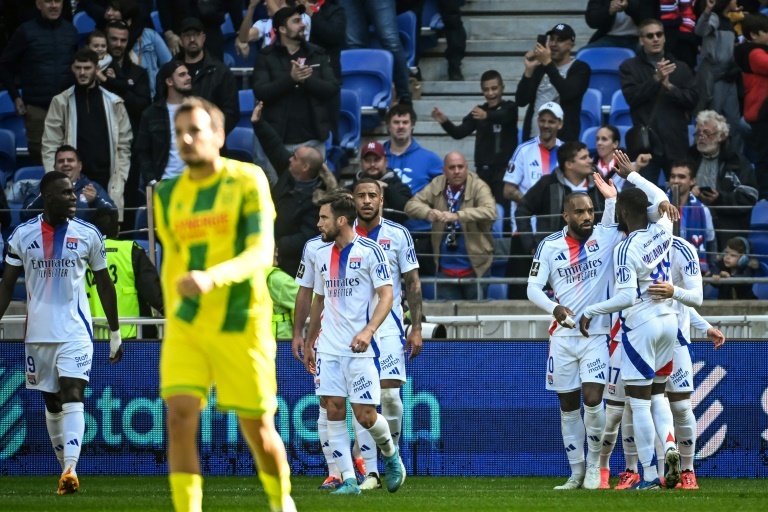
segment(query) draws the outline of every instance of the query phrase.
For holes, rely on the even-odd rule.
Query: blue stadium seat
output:
[[[233,56],[228,53],[224,53],[224,63],[227,67],[231,68],[235,66],[235,60]]]
[[[155,265],[159,273],[162,262],[162,247],[159,242],[155,242],[156,261]],[[149,257],[149,241],[146,239],[140,239],[134,239],[134,242],[138,244],[147,254]]]
[[[608,124],[616,126],[623,125],[632,126],[632,122],[630,114],[630,110],[622,91],[618,90],[613,95],[611,102],[610,113],[609,115]]]
[[[248,89],[244,90],[239,90],[240,119],[237,126],[252,129],[251,116],[255,107],[255,103],[253,91],[252,89]]]
[[[15,140],[17,151],[22,150],[26,151],[27,147],[26,129],[24,123],[24,118],[17,115],[14,104],[6,90],[0,93],[0,129],[6,129],[12,131],[15,136]]]
[[[390,106],[392,94],[393,57],[390,52],[384,50],[368,49],[353,49],[341,51],[342,83],[342,89],[353,90],[357,93],[361,103],[363,116],[363,128],[373,128],[380,124],[379,111],[384,111]]]
[[[7,178],[12,176],[16,168],[16,148],[15,135],[12,131],[4,129],[0,129],[0,172],[0,183],[4,189]]]
[[[757,283],[753,285],[753,292],[759,300],[768,300],[768,283]],[[756,277],[768,277],[768,265],[764,262],[760,262],[760,267],[756,273]]]
[[[751,229],[756,229],[757,226],[763,227],[768,231],[768,201],[764,199],[756,203],[752,210],[751,219]]]
[[[582,132],[589,128],[602,126],[602,95],[599,90],[589,88],[583,97],[580,116]]]
[[[625,145],[627,131],[628,132],[632,127],[631,123],[630,125],[616,125],[616,127],[619,131],[621,136],[620,147],[624,147]]]
[[[227,137],[226,141],[227,153],[228,157],[237,160],[250,163],[253,163],[253,152],[255,135],[251,128],[236,127]]]
[[[422,298],[425,300],[435,300],[435,285],[432,283],[422,283]]]
[[[28,167],[23,167],[15,171],[14,176],[14,183],[22,180],[41,180],[45,173],[44,167],[40,166],[30,166]]]
[[[695,132],[696,128],[695,125],[689,125],[688,128],[688,138],[689,146],[692,146],[695,142]]]
[[[339,118],[339,138],[341,147],[352,150],[356,150],[360,142],[362,120],[361,119],[361,108],[360,99],[356,91],[347,89],[341,89],[341,106]]]
[[[624,48],[617,48],[608,47],[604,48],[589,48],[580,50],[577,54],[576,58],[588,64],[592,69],[589,87],[600,90],[602,94],[603,105],[608,106],[616,90],[621,90],[618,71],[620,65],[624,60],[634,57],[635,53],[631,50]]]
[[[151,13],[151,17],[153,24],[154,30],[158,32],[158,33],[162,35],[163,31],[158,11],[152,11]]]
[[[489,285],[488,290],[488,294],[487,298],[491,300],[507,300],[508,296],[508,285],[504,283],[494,283]]]
[[[599,126],[595,126],[582,131],[580,141],[586,145],[590,153],[594,157],[597,151],[596,146],[596,135],[600,128]]]
[[[246,60],[235,50],[235,42],[237,38],[237,32],[240,28],[233,26],[229,13],[227,13],[224,22],[221,26],[223,36],[225,57],[225,64],[230,67],[242,68],[243,67],[253,67],[256,56],[258,53],[258,47],[256,43],[251,43],[249,56]],[[231,58],[229,62],[227,56]]]
[[[148,233],[146,230],[148,227],[148,223],[147,212],[146,207],[142,207],[136,211],[134,227],[134,231],[132,234],[132,238],[137,241],[140,240],[148,240]]]
[[[20,212],[23,208],[23,203],[20,202],[8,201],[8,206],[10,210],[11,216],[11,223],[10,228],[14,228],[18,226],[21,222],[20,216]]]
[[[749,233],[748,237],[751,247],[752,254],[756,255],[755,257],[762,262],[768,263],[768,226],[758,226],[756,231]]]
[[[75,14],[73,18],[73,24],[77,30],[81,41],[96,28],[96,24],[94,20],[85,12],[80,12]]]
[[[407,11],[397,16],[397,22],[400,39],[404,50],[408,66],[411,67],[415,65],[416,51],[416,47],[415,43],[416,37],[416,15],[411,11]],[[370,36],[370,48],[381,49],[382,47],[380,42],[376,36],[373,26],[369,26]]]

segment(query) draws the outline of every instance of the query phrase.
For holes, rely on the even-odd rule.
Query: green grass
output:
[[[765,511],[768,500],[768,480],[750,479],[699,479],[700,491],[665,490],[644,492],[632,491],[552,491],[553,486],[563,483],[565,479],[539,478],[467,478],[409,477],[404,486],[394,495],[385,490],[369,491],[362,496],[344,497],[331,496],[325,491],[315,490],[322,478],[295,477],[293,494],[299,510],[316,512],[367,511],[461,511],[532,510],[577,512],[612,511],[636,511],[650,512],[672,510],[704,512],[737,510],[741,512]],[[57,483],[57,477],[0,477],[0,511],[54,511],[91,511],[118,510],[147,512],[172,510],[167,481],[165,477],[114,477],[81,475],[82,490],[75,495],[59,496],[54,493]],[[204,507],[206,511],[267,510],[266,498],[256,477],[207,477],[204,484]]]

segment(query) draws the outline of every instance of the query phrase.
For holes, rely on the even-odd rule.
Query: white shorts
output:
[[[606,383],[609,356],[608,349],[608,335],[600,334],[585,338],[581,335],[575,336],[550,336],[550,345],[547,363],[547,376],[546,389],[558,392],[566,392],[580,389],[583,383],[590,382],[602,384]]]
[[[626,399],[624,383],[621,377],[621,370],[622,346],[620,342],[615,341],[611,341],[609,348],[609,363],[607,377],[607,381],[603,396],[607,400],[624,402]]]
[[[379,405],[381,392],[377,359],[369,357],[349,357],[318,353],[316,361],[315,392],[316,396],[348,397],[351,403]]]
[[[639,385],[650,384],[651,380],[662,382],[671,374],[674,347],[676,343],[677,325],[677,316],[672,314],[667,314],[650,321],[646,322],[634,329],[622,333],[622,380],[627,381],[644,381],[640,383],[634,383],[631,385]]]
[[[78,341],[74,342],[48,343],[25,343],[25,364],[26,388],[53,393],[60,391],[59,381],[60,377],[76,378],[88,381],[92,363],[93,345],[91,341]]]
[[[405,338],[398,336],[387,336],[379,339],[380,352],[379,356],[380,376],[381,380],[397,380],[406,382],[405,355]]]
[[[677,343],[674,348],[673,359],[673,370],[666,384],[666,391],[677,393],[692,393],[694,389],[691,349],[690,344],[682,345]]]

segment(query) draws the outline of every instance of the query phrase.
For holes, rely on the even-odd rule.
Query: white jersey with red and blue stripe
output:
[[[382,218],[380,224],[370,231],[366,231],[355,222],[355,230],[359,236],[376,241],[385,253],[387,257],[393,282],[393,306],[391,311],[377,331],[378,337],[393,336],[398,336],[402,338],[404,343],[405,334],[403,319],[400,276],[419,267],[412,238],[406,228],[399,224]]]
[[[92,321],[87,297],[85,276],[89,266],[94,272],[107,268],[106,252],[101,234],[94,226],[75,217],[57,226],[52,226],[43,221],[41,214],[29,221],[18,226],[9,237],[6,264],[24,268],[27,293],[27,318],[25,341],[31,343],[56,343],[92,340]]]
[[[699,259],[696,248],[683,238],[675,236],[672,243],[672,248],[670,252],[670,268],[672,284],[689,291],[697,290],[703,294],[703,286]],[[678,311],[678,328],[677,345],[689,346],[691,341],[690,330],[690,307],[675,299],[672,307]]]
[[[588,306],[609,299],[612,291],[612,256],[614,248],[624,235],[615,225],[606,225],[598,224],[594,226],[592,235],[586,240],[579,241],[567,235],[568,227],[545,238],[538,246],[527,283],[543,287],[549,282],[558,303],[573,310],[576,322]],[[601,315],[592,319],[589,331],[590,335],[609,334],[611,326],[611,315]],[[575,336],[578,330],[564,327],[554,321],[550,330],[550,336]]]
[[[377,302],[376,288],[392,284],[387,256],[377,242],[357,235],[349,245],[341,249],[334,243],[328,243],[318,249],[315,260],[315,276],[314,293],[324,296],[324,309],[321,320],[320,332],[317,343],[317,352],[348,357],[378,357],[379,352],[376,335],[373,339],[366,353],[353,353],[350,344],[355,336],[363,330],[369,321]]]
[[[646,322],[661,315],[677,313],[672,304],[672,299],[656,300],[648,293],[649,286],[655,283],[671,282],[670,267],[670,251],[672,244],[672,223],[666,215],[657,222],[650,222],[645,229],[637,230],[633,232],[615,248],[614,258],[615,290],[631,288],[636,290],[635,304],[621,312],[622,324],[624,331],[634,329]]]
[[[313,288],[315,278],[314,263],[317,251],[321,247],[327,243],[323,242],[321,236],[317,236],[307,241],[304,246],[300,263],[295,278],[295,282],[301,286],[307,288]]]
[[[508,164],[503,180],[514,185],[524,194],[544,175],[550,174],[557,166],[557,150],[563,142],[557,138],[554,148],[550,150],[541,145],[539,137],[537,136],[519,145],[513,154]],[[513,227],[513,231],[516,230],[514,215],[516,208],[516,202],[511,203],[511,215]]]

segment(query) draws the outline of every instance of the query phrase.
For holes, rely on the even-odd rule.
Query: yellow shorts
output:
[[[275,362],[276,344],[268,322],[258,335],[256,325],[263,322],[252,322],[247,335],[243,333],[204,333],[168,318],[161,354],[160,367],[160,391],[163,399],[179,395],[192,395],[200,398],[205,406],[211,384],[215,384],[217,392],[217,407],[222,410],[231,410],[246,418],[257,419],[266,414],[273,414],[277,411]]]

